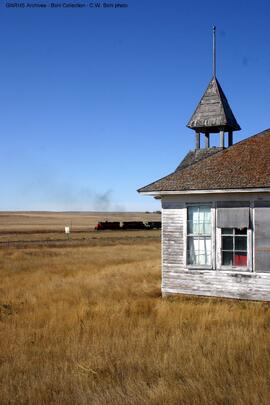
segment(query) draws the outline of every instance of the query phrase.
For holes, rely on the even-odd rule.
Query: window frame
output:
[[[196,202],[192,203],[186,203],[185,216],[185,225],[184,238],[185,258],[186,268],[189,269],[198,269],[213,270],[214,266],[215,254],[215,239],[214,235],[215,223],[215,213],[213,207],[213,202]],[[188,233],[188,208],[200,207],[201,206],[208,207],[210,208],[211,220],[211,235],[210,233],[211,254],[210,265],[206,264],[189,264],[188,261],[188,237],[193,236]]]
[[[216,233],[217,245],[216,254],[217,270],[223,271],[238,272],[251,272],[253,271],[252,260],[252,230],[249,228],[247,228],[247,266],[243,266],[223,265],[222,262],[222,229],[224,228],[216,228]],[[234,229],[238,229],[236,228],[231,228]]]

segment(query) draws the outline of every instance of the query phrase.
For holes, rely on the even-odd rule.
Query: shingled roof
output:
[[[203,132],[207,130],[210,132],[218,132],[222,129],[225,131],[236,131],[241,129],[235,118],[224,93],[216,77],[214,75],[209,84],[196,109],[187,125],[187,127]]]
[[[188,152],[188,153],[185,157],[180,163],[178,167],[177,166],[176,171],[183,169],[183,168],[195,163],[206,158],[207,158],[223,149],[224,148],[215,147],[211,147],[213,148],[198,149]]]
[[[176,171],[161,179],[139,189],[138,192],[143,193],[174,191],[205,190],[236,189],[261,188],[270,188],[270,129],[266,130],[218,152],[198,161],[191,160],[191,164],[178,167]]]

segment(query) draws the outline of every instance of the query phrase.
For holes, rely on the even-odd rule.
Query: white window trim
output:
[[[253,258],[252,260],[253,254],[252,243],[253,233],[251,229],[247,229],[247,266],[240,266],[242,267],[236,266],[226,266],[222,265],[222,243],[221,238],[222,240],[221,228],[216,228],[216,258],[217,270],[224,271],[229,271],[233,273],[236,272],[252,272],[253,268]]]
[[[254,222],[252,205],[250,202],[251,214],[251,225],[252,229],[249,228],[247,231],[247,267],[231,266],[227,266],[221,265],[222,261],[221,250],[221,228],[216,228],[216,201],[212,202],[191,202],[185,204],[185,208],[183,214],[183,231],[184,247],[183,251],[186,268],[188,270],[195,270],[220,271],[230,273],[249,273],[254,271],[254,254],[253,250],[254,246],[254,241],[253,222]],[[211,233],[212,247],[212,265],[194,265],[188,264],[187,249],[187,211],[188,207],[195,205],[204,205],[211,206],[212,234]]]
[[[215,263],[216,259],[215,250],[216,245],[215,236],[215,228],[216,224],[215,211],[215,207],[214,202],[193,202],[191,203],[186,203],[186,206],[184,210],[184,227],[183,231],[184,243],[184,255],[186,267],[187,269],[194,270],[198,269],[201,270],[211,270],[215,269]],[[188,264],[187,241],[188,237],[187,228],[187,215],[188,207],[196,206],[200,205],[199,206],[205,205],[203,206],[210,206],[211,208],[211,222],[212,226],[211,235],[211,265],[196,265]]]

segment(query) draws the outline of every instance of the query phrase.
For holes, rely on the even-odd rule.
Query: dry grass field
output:
[[[0,250],[0,404],[136,404],[140,405],[179,404],[230,404],[249,405],[270,403],[270,305],[265,303],[182,297],[162,299],[160,295],[160,236],[158,231],[110,232],[93,233],[80,244],[75,245],[67,241],[57,245],[26,243],[23,249],[15,245],[2,246]],[[29,230],[27,226],[27,234],[20,233],[20,239],[29,237]],[[48,236],[54,239],[53,232]]]

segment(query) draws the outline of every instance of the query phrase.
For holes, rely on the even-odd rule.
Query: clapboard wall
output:
[[[270,301],[270,200],[269,194],[263,193],[254,194],[250,193],[225,193],[227,194],[181,195],[162,196],[162,294],[165,296],[178,293],[187,294],[245,299]],[[251,220],[250,257],[250,271],[224,271],[217,267],[217,259],[220,252],[220,236],[215,226],[216,208],[221,201],[236,202],[245,201],[249,203]],[[207,203],[212,205],[212,269],[191,269],[186,266],[186,206],[190,203]],[[269,227],[260,231],[260,235],[265,234],[269,235],[264,241],[263,246],[259,233],[256,242],[256,226],[258,231],[261,226]],[[263,251],[263,267],[261,266],[262,256],[258,252]],[[256,259],[258,264],[256,268]]]

